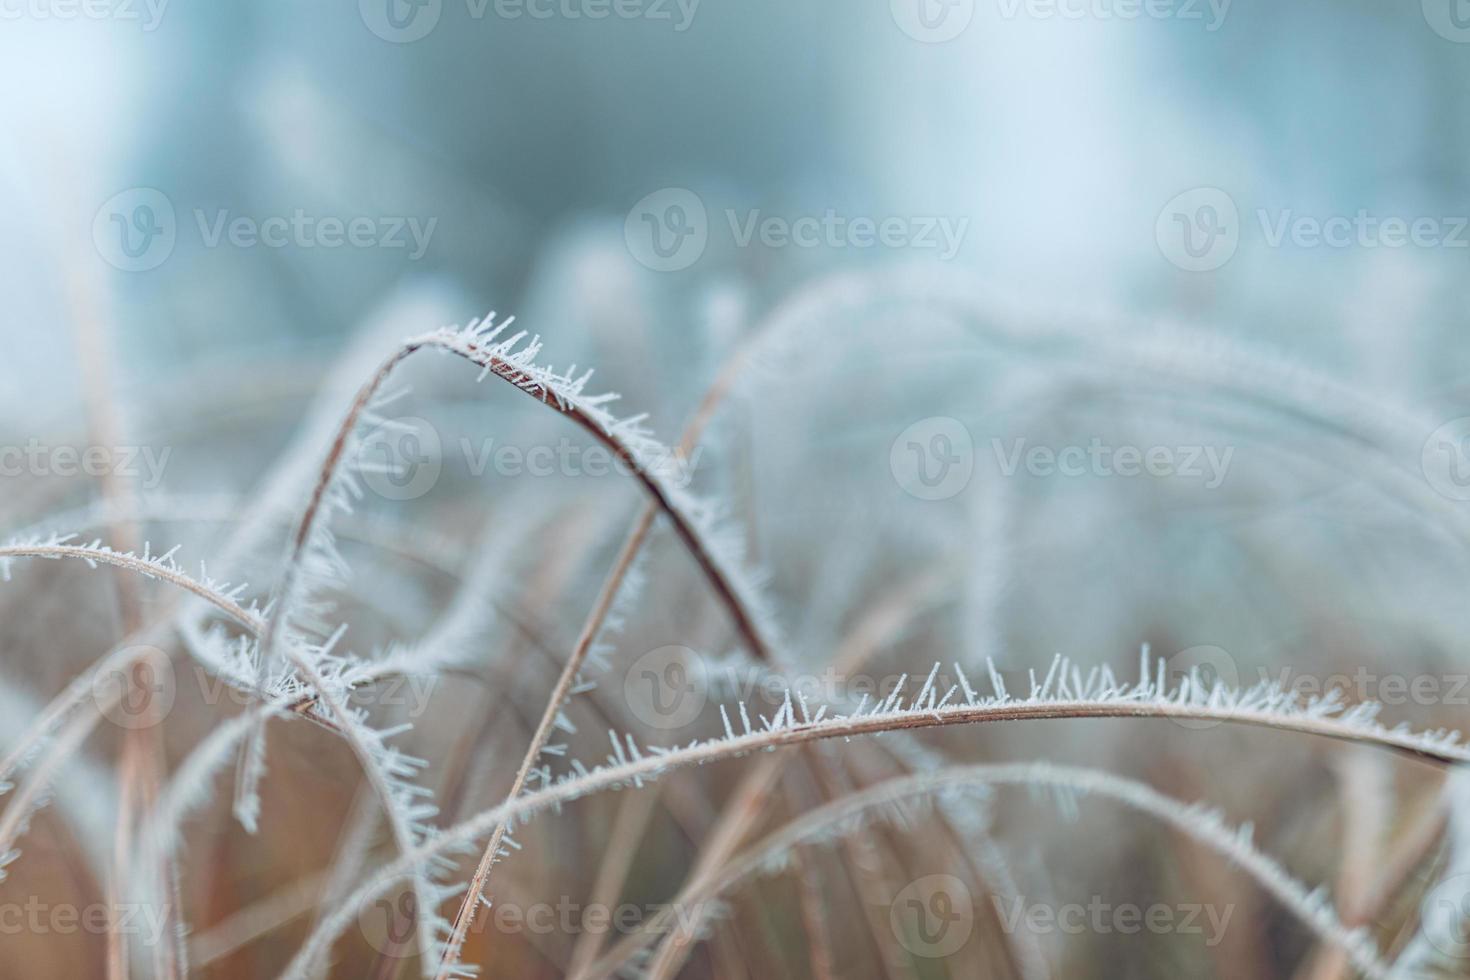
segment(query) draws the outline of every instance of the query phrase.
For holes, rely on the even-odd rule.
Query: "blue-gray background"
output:
[[[674,311],[694,308],[711,289],[738,288],[762,306],[817,270],[907,258],[882,248],[711,249],[689,268],[666,274],[642,268],[623,247],[623,219],[635,201],[663,187],[692,187],[710,206],[712,237],[726,239],[723,208],[780,215],[947,216],[968,221],[954,266],[1022,301],[1181,319],[1266,341],[1417,401],[1449,402],[1463,382],[1468,247],[1270,247],[1256,212],[1448,218],[1470,212],[1465,176],[1470,44],[1459,43],[1447,0],[1237,0],[1223,9],[1181,0],[1141,15],[1124,0],[1063,7],[992,0],[930,11],[969,17],[953,40],[927,44],[901,29],[903,2],[752,0],[632,5],[639,16],[589,19],[583,0],[539,7],[548,17],[448,0],[418,12],[438,19],[425,37],[400,44],[372,32],[373,2],[286,3],[104,2],[88,13],[62,0],[7,0],[0,23],[0,201],[0,289],[7,299],[0,351],[0,407],[12,420],[53,419],[76,399],[74,378],[55,368],[69,358],[79,306],[110,316],[129,388],[200,357],[284,342],[335,342],[406,279],[431,278],[462,289],[471,312],[525,309],[539,288],[602,309],[629,295],[661,295]],[[388,248],[204,247],[196,214],[265,217],[297,211],[313,216],[438,219],[424,255]],[[160,189],[177,210],[178,242],[166,262],[145,272],[120,272],[96,253],[91,223],[111,196],[136,186]],[[1240,209],[1240,247],[1227,264],[1206,273],[1179,269],[1161,253],[1154,223],[1174,195],[1198,186],[1223,189]],[[566,325],[538,321],[532,327],[553,337]]]

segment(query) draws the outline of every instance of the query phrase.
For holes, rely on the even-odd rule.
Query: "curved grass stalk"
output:
[[[289,650],[288,656],[338,721],[341,732],[356,756],[375,794],[381,801],[396,846],[401,854],[407,854],[431,834],[432,828],[425,822],[438,812],[433,805],[419,802],[429,792],[407,780],[418,768],[417,761],[400,755],[384,745],[385,734],[366,727],[359,716],[337,697],[331,686],[307,659]],[[432,876],[434,870],[445,870],[444,861],[430,861],[413,872],[411,881],[417,906],[415,922],[422,968],[427,976],[436,953],[434,933],[439,921],[435,913],[441,897]]]
[[[1051,313],[1044,317],[983,295],[966,276],[927,266],[837,273],[797,294],[790,302],[782,329],[769,332],[767,349],[752,353],[759,369],[752,376],[784,376],[792,364],[808,364],[805,352],[818,347],[795,328],[841,321],[875,309],[907,306],[950,313],[961,321],[961,327],[999,345],[1039,357],[1078,364],[1088,371],[1116,378],[1122,371],[1142,372],[1145,379],[1187,401],[1201,402],[1223,396],[1235,404],[1277,413],[1373,463],[1352,468],[1350,476],[1365,477],[1389,498],[1411,502],[1422,512],[1434,515],[1461,541],[1470,546],[1470,522],[1454,502],[1434,491],[1411,462],[1418,460],[1423,441],[1443,420],[1431,420],[1266,350],[1170,324],[1088,314],[1065,318]],[[1306,441],[1306,450],[1332,460],[1320,437]],[[1138,378],[1130,374],[1123,383],[1136,386]]]
[[[1227,825],[1216,811],[1176,800],[1138,782],[1091,769],[1039,763],[962,766],[896,778],[828,803],[798,818],[745,851],[699,887],[663,909],[613,955],[605,958],[588,971],[594,978],[608,975],[655,937],[667,933],[671,940],[687,944],[698,937],[690,925],[689,909],[707,909],[721,895],[752,876],[782,869],[795,848],[840,833],[865,811],[903,799],[999,786],[1046,786],[1109,798],[1162,820],[1241,867],[1287,909],[1325,941],[1344,953],[1360,973],[1371,978],[1387,978],[1391,973],[1365,931],[1345,927],[1321,893],[1308,890],[1251,843],[1249,824],[1236,829]]]
[[[630,466],[639,481],[663,513],[720,598],[750,653],[758,660],[772,662],[773,621],[757,586],[739,568],[739,546],[715,527],[716,515],[707,503],[697,500],[680,486],[682,457],[657,441],[642,425],[643,415],[619,419],[605,407],[618,397],[611,394],[588,396],[583,393],[592,371],[576,376],[574,368],[561,375],[534,362],[541,348],[537,338],[522,346],[523,333],[493,344],[511,321],[497,325],[473,323],[463,330],[443,329],[406,342],[406,350],[428,345],[464,358],[557,409]]]
[[[106,843],[117,812],[117,798],[106,784],[105,770],[88,759],[74,759],[72,771],[64,774],[57,784],[55,794],[57,808],[71,826],[69,834],[84,859],[86,869],[100,885],[109,854]],[[39,717],[45,711],[31,696],[15,687],[0,685],[0,742],[10,747],[31,735],[32,719]],[[9,774],[14,770],[11,765],[0,778],[0,791],[7,791]],[[26,757],[35,759],[37,750],[34,744]]]
[[[1465,889],[1459,884],[1470,871],[1470,804],[1470,773],[1462,769],[1448,773],[1442,790],[1449,819],[1445,830],[1445,856],[1419,904],[1418,915],[1412,918],[1407,937],[1395,960],[1396,967],[1403,975],[1416,979],[1462,972],[1463,948],[1457,948],[1457,939],[1464,936],[1465,924],[1470,917],[1459,897]]]
[[[276,605],[261,637],[259,654],[260,686],[283,631],[303,598],[304,584],[316,576],[345,574],[344,566],[319,518],[331,507],[346,508],[348,495],[356,492],[355,484],[345,483],[344,467],[357,425],[366,416],[394,368],[417,351],[428,347],[461,356],[551,406],[577,423],[627,464],[668,518],[725,605],[754,657],[771,660],[766,631],[756,623],[768,620],[755,587],[735,571],[728,549],[715,547],[713,512],[685,493],[675,482],[680,461],[643,429],[641,416],[618,420],[605,406],[617,396],[583,394],[592,372],[559,374],[536,363],[539,339],[522,345],[524,332],[496,341],[512,320],[497,325],[476,322],[462,330],[446,328],[409,340],[387,357],[357,393],[330,446],[289,549]],[[255,789],[264,767],[264,730],[253,738],[243,757],[236,789],[236,814],[248,828],[253,825],[258,805]],[[456,941],[462,939],[462,930],[455,926]]]
[[[633,526],[606,579],[553,690],[542,717],[516,775],[509,796],[520,794],[536,759],[540,756],[581,670],[647,540],[661,507],[657,500],[647,506]],[[750,335],[723,364],[713,383],[708,387],[682,436],[677,450],[681,458],[691,455],[719,408],[735,386],[739,376],[766,338],[785,329],[789,318],[798,313],[801,304],[783,305]],[[441,968],[440,980],[448,980],[448,970],[457,960],[495,861],[500,854],[505,831],[503,827],[494,830],[454,921],[454,930],[448,945],[449,955]]]
[[[20,855],[14,846],[16,838],[26,830],[31,816],[42,803],[48,786],[66,760],[77,751],[102,718],[102,706],[99,710],[84,714],[70,722],[34,767],[8,804],[0,821],[0,879],[4,878],[4,869]]]
[[[177,524],[235,525],[241,523],[239,512],[245,502],[231,495],[152,493],[138,496],[122,505],[100,501],[53,513],[45,518],[6,532],[7,541],[41,540],[64,531],[99,529],[120,520],[139,522]],[[359,521],[349,522],[335,531],[339,537],[382,550],[446,576],[456,577],[462,572],[464,543],[452,540],[427,527],[410,527],[378,515],[370,515]],[[267,513],[256,519],[264,525],[293,525],[300,518],[295,510]]]
[[[191,593],[218,609],[253,633],[259,633],[265,626],[258,610],[241,606],[237,600],[245,589],[244,585],[232,586],[216,583],[206,577],[195,578],[185,573],[173,558],[175,549],[157,556],[116,551],[98,541],[88,545],[69,544],[71,535],[28,543],[12,543],[0,547],[0,573],[7,582],[10,577],[10,563],[18,559],[30,558],[56,560],[78,559],[93,567],[104,564],[136,572],[147,577],[167,582]]]
[[[729,725],[725,738],[693,742],[682,748],[639,747],[630,739],[611,734],[613,752],[604,765],[590,770],[583,767],[560,781],[506,801],[437,834],[432,840],[385,867],[322,921],[283,973],[285,980],[301,980],[354,918],[356,908],[429,859],[488,834],[498,825],[525,820],[536,813],[605,790],[638,786],[674,770],[815,740],[996,721],[1054,718],[1146,717],[1225,721],[1377,745],[1441,764],[1470,762],[1470,749],[1458,743],[1458,733],[1438,732],[1415,734],[1401,728],[1389,729],[1375,722],[1376,705],[1359,705],[1345,711],[1332,697],[1299,704],[1290,692],[1263,685],[1242,693],[1220,686],[1208,690],[1189,677],[1173,692],[1151,680],[1147,671],[1137,685],[1117,685],[1107,670],[1094,670],[1085,676],[1057,659],[1043,682],[1034,685],[1031,697],[1016,701],[1001,693],[981,699],[964,680],[965,703],[949,705],[954,688],[942,698],[933,690],[933,674],[918,695],[905,704],[901,687],[871,711],[827,717],[825,709],[797,720],[790,696],[775,716],[738,733]]]
[[[109,564],[175,585],[214,606],[256,635],[264,626],[260,615],[254,607],[241,607],[236,599],[246,586],[219,585],[206,578],[194,579],[182,571],[169,553],[152,557],[117,552],[102,545],[77,546],[65,543],[65,537],[31,544],[13,544],[0,548],[0,559],[36,558],[50,560],[75,559],[94,564]],[[0,784],[4,783],[26,759],[32,757],[72,710],[93,695],[95,680],[102,673],[123,667],[136,656],[135,647],[155,641],[165,628],[159,625],[134,634],[71,681],[63,691],[52,699],[0,762]],[[402,666],[392,662],[373,666],[347,676],[355,688],[400,672]],[[296,698],[289,707],[304,716],[315,698]],[[336,727],[309,715],[330,729]]]
[[[512,799],[523,792],[531,772],[556,726],[586,658],[617,596],[626,575],[636,557],[643,538],[651,527],[654,508],[650,507],[644,514],[618,555],[612,572],[606,579],[589,616],[557,680],[506,796]],[[493,830],[454,919],[438,974],[439,980],[453,976],[464,943],[485,890],[493,864],[502,854],[507,827],[503,824]]]
[[[1043,318],[985,297],[965,277],[926,266],[874,272],[839,273],[807,291],[789,321],[832,319],[894,304],[937,308],[962,318],[968,328],[983,333],[987,339],[1058,361],[1076,362],[1090,370],[1141,370],[1191,401],[1221,394],[1240,404],[1266,408],[1329,433],[1351,451],[1363,454],[1381,465],[1367,471],[1377,480],[1380,470],[1399,498],[1416,501],[1422,510],[1438,515],[1463,540],[1470,544],[1470,525],[1452,501],[1435,492],[1405,460],[1417,461],[1423,441],[1440,424],[1308,368],[1258,348],[1176,326],[1091,315],[1074,317],[1075,325],[1054,314]],[[761,359],[769,369],[801,360],[778,353]],[[1401,446],[1386,443],[1389,438],[1402,440]]]
[[[178,846],[182,825],[190,812],[209,798],[210,784],[218,770],[237,757],[237,748],[262,724],[290,710],[295,695],[288,693],[256,706],[215,727],[187,757],[163,789],[146,823],[149,856],[167,860]],[[356,755],[375,796],[382,800],[390,828],[402,854],[413,850],[426,840],[424,822],[434,811],[414,802],[417,788],[399,778],[413,772],[413,762],[398,755],[387,761],[382,757],[393,753],[380,745],[382,734],[364,728],[353,712],[332,693],[332,685],[303,657],[296,664],[324,692],[321,701],[338,717],[341,732]],[[436,859],[429,859],[412,871],[416,898],[431,902],[436,885],[424,869],[437,866]],[[418,917],[417,930],[425,963],[432,962],[434,922],[431,915]],[[432,910],[438,902],[422,907]]]
[[[731,797],[737,804],[726,807],[709,836],[679,894],[698,885],[702,879],[714,874],[730,859],[746,836],[750,826],[764,809],[763,802],[772,786],[790,760],[787,753],[775,753],[748,769]],[[906,625],[910,617],[925,607],[945,584],[947,576],[937,567],[870,608],[849,636],[845,638],[832,660],[832,669],[841,676],[855,671]],[[656,952],[648,970],[649,980],[657,980],[674,975],[683,963],[687,948],[668,936]]]
[[[146,821],[150,844],[164,856],[170,856],[177,846],[183,821],[196,808],[208,801],[210,794],[210,783],[217,771],[225,766],[233,756],[238,745],[255,725],[276,715],[286,706],[287,698],[281,696],[274,701],[255,705],[238,715],[215,726],[189,753],[174,771],[155,802],[154,809]]]
[[[244,585],[233,587],[214,583],[206,578],[196,580],[183,573],[169,552],[160,556],[120,553],[99,544],[84,546],[67,544],[67,538],[61,536],[27,544],[15,543],[0,548],[0,564],[20,558],[38,558],[47,560],[76,559],[93,564],[109,564],[172,584],[208,602],[254,633],[263,627],[260,616],[254,608],[242,608],[236,600]],[[71,681],[63,691],[50,701],[0,762],[0,786],[37,751],[74,709],[94,694],[95,679],[103,672],[121,668],[136,657],[136,648],[157,638],[164,627],[154,626],[133,634]]]
[[[303,570],[303,558],[317,528],[317,520],[352,443],[352,434],[395,368],[419,350],[434,349],[457,355],[524,391],[571,419],[628,465],[672,525],[722,601],[751,653],[761,660],[771,659],[764,632],[757,624],[763,605],[753,585],[737,572],[730,557],[711,540],[714,513],[676,485],[680,460],[642,427],[643,415],[620,420],[604,407],[617,396],[583,394],[592,372],[577,376],[571,371],[561,374],[535,363],[542,346],[537,338],[523,344],[524,332],[497,341],[514,318],[495,324],[487,322],[474,321],[465,329],[445,328],[407,340],[378,366],[370,380],[359,389],[329,448],[288,555],[280,591],[280,610],[265,634],[262,647],[269,652],[280,635],[280,622],[290,615]]]
[[[716,547],[712,511],[685,493],[676,482],[680,460],[642,428],[642,416],[618,420],[605,406],[617,396],[583,394],[592,372],[559,374],[534,362],[541,346],[535,338],[523,346],[524,332],[498,342],[510,319],[498,325],[474,323],[462,330],[444,329],[409,340],[389,356],[359,390],[331,444],[290,547],[275,614],[271,616],[261,641],[260,664],[264,669],[297,602],[312,547],[322,554],[320,564],[330,569],[335,565],[330,543],[318,529],[318,518],[334,501],[334,489],[357,426],[397,365],[422,348],[435,348],[462,357],[558,409],[628,464],[660,510],[665,513],[728,611],[751,654],[769,663],[773,657],[767,636],[769,619],[756,588],[735,570],[730,547]],[[446,970],[457,954],[481,893],[480,885],[499,850],[503,829],[486,852],[454,927]],[[248,754],[237,789],[237,812],[253,820],[254,785],[263,763],[259,742]],[[534,760],[543,747],[575,678],[575,669],[563,673],[527,759]],[[604,588],[598,619],[604,618],[623,576],[647,533],[653,518],[646,515],[620,560],[614,588]],[[531,766],[523,764],[516,776],[514,793],[523,788]],[[583,632],[588,648],[596,634]]]
[[[28,828],[30,817],[44,802],[52,781],[106,715],[123,697],[124,685],[112,685],[104,692],[97,692],[89,681],[81,698],[90,694],[94,701],[94,709],[70,720],[47,748],[42,745],[60,725],[66,710],[54,711],[49,705],[38,723],[31,726],[19,744],[7,757],[0,786],[7,786],[8,775],[39,751],[45,751],[8,805],[0,822],[0,880],[4,877],[3,868],[20,856],[13,843]],[[138,655],[131,647],[121,647],[102,662],[121,666],[133,663]],[[69,691],[78,685],[74,682]]]
[[[118,552],[99,544],[77,546],[58,539],[27,545],[11,545],[0,549],[0,560],[30,557],[48,559],[75,558],[94,564],[107,564],[172,583],[216,606],[252,632],[259,633],[264,627],[257,612],[243,608],[234,600],[245,587],[218,586],[207,580],[196,580],[181,571],[170,552],[157,556]],[[382,799],[397,841],[405,852],[417,843],[409,816],[421,812],[401,797],[408,791],[389,792],[395,785],[393,767],[409,764],[386,749],[373,754],[373,740],[365,738],[361,723],[337,700],[325,678],[294,650],[287,654],[294,666],[311,680],[312,698],[292,697],[292,708],[302,712],[317,699],[325,700],[338,720],[337,731],[347,739]],[[136,655],[130,645],[114,651],[68,687],[46,710],[30,731],[0,765],[0,780],[4,780],[77,703],[94,693],[92,681],[100,671],[129,662]],[[23,827],[35,800],[57,768],[95,725],[98,717],[87,716],[86,724],[74,723],[22,789],[0,822],[0,854],[11,853],[10,843]],[[381,678],[386,670],[366,671],[355,686]],[[429,945],[422,947],[427,960]],[[391,665],[385,672],[397,672]],[[325,657],[327,648],[317,652]]]
[[[36,754],[75,707],[91,697],[96,676],[101,672],[119,668],[137,656],[133,648],[147,638],[146,634],[141,636],[132,637],[100,659],[78,677],[74,678],[62,692],[49,703],[16,741],[14,746],[0,762],[0,786],[6,785],[15,771]]]

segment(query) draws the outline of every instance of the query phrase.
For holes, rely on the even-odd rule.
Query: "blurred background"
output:
[[[8,0],[3,20],[6,229],[3,286],[12,310],[4,411],[37,411],[67,389],[38,378],[64,350],[68,255],[113,312],[131,379],[165,364],[284,342],[333,342],[404,280],[438,278],[464,288],[470,302],[518,310],[551,294],[576,293],[579,317],[612,317],[613,296],[689,307],[711,289],[729,288],[758,307],[815,271],[945,252],[918,246],[740,247],[723,209],[787,219],[833,211],[845,218],[944,216],[966,227],[950,264],[1027,299],[1201,321],[1328,361],[1357,378],[1435,396],[1458,383],[1454,360],[1430,353],[1458,339],[1464,247],[1271,245],[1256,215],[1448,217],[1467,211],[1463,172],[1467,49],[1450,0],[1378,3],[1176,0],[1153,14],[1107,0],[891,0],[836,9],[808,3],[645,0],[620,13],[567,0],[389,0],[316,4],[101,0],[91,9],[52,0]],[[699,193],[712,220],[709,248],[678,275],[653,273],[627,254],[621,226],[637,201],[667,186]],[[1225,191],[1241,215],[1236,254],[1207,275],[1185,271],[1161,254],[1155,222],[1173,197],[1200,186]],[[116,193],[152,187],[171,204],[177,227],[171,252],[145,273],[124,274],[93,245],[93,218]],[[434,221],[424,248],[379,227],[370,246],[313,247],[310,234],[288,234],[284,246],[209,244],[219,215],[261,222],[300,211],[310,218]],[[591,279],[605,292],[593,299],[573,287]]]
[[[71,530],[101,491],[54,456],[57,444],[137,450],[131,490],[157,502],[145,533],[195,560],[221,550],[240,511],[288,460],[302,467],[374,363],[404,337],[495,311],[544,339],[550,362],[582,364],[671,443],[733,349],[762,338],[694,468],[696,489],[720,497],[762,569],[793,664],[815,676],[876,603],[900,593],[909,618],[875,644],[876,676],[989,657],[1017,684],[1057,653],[1130,676],[1145,643],[1171,670],[1388,703],[1386,721],[1462,729],[1470,707],[1466,543],[1470,541],[1470,8],[1461,0],[852,0],[332,0],[328,1],[0,0],[0,433],[4,527]],[[628,480],[563,470],[543,480],[485,460],[487,450],[586,442],[559,418],[461,364],[429,358],[403,369],[414,390],[399,407],[435,446],[435,480],[410,492],[371,487],[347,551],[357,578],[342,606],[360,654],[423,636],[492,543],[505,568],[495,596],[525,632],[492,645],[496,698],[539,706],[641,499]],[[1259,844],[1349,907],[1406,829],[1440,813],[1435,836],[1366,923],[1386,950],[1408,946],[1418,901],[1445,867],[1439,776],[1419,766],[1288,735],[1142,722],[1062,722],[925,737],[922,746],[954,761],[1049,759],[1098,764],[1257,823]],[[1241,916],[1220,947],[1187,936],[1047,935],[1023,968],[986,949],[896,966],[882,936],[841,944],[840,975],[1337,977],[1303,929],[1240,880],[1114,808],[1075,829],[1019,796],[993,814],[1010,872],[1032,896],[1201,896]],[[214,870],[186,879],[219,976],[271,975],[305,934],[304,907],[232,946],[208,930],[330,856],[357,789],[345,751],[332,784],[301,791],[320,733],[284,738],[264,817],[303,828],[294,849],[243,836],[220,803]],[[6,675],[39,706],[116,639],[109,619],[71,621],[95,572],[18,569],[1,607]],[[716,660],[736,641],[667,532],[646,568],[648,585],[608,665],[611,698],[638,657],[675,642]],[[473,718],[493,753],[458,782],[432,783],[461,815],[501,798],[536,711],[443,688],[411,737],[416,753],[440,760]],[[689,962],[690,975],[809,975],[791,919],[745,904]],[[589,803],[506,877],[528,895],[587,894],[615,804]],[[635,862],[628,891],[666,901],[730,780],[701,774],[672,844]],[[516,938],[475,950],[490,975],[561,975],[577,940]],[[273,535],[231,550],[228,572],[268,591],[298,502],[287,484]],[[879,835],[898,886],[953,864]],[[389,975],[369,942],[344,955],[343,976]],[[837,870],[831,908],[872,893],[862,876]],[[210,717],[196,704],[173,749],[185,750]],[[93,976],[97,944],[68,951],[67,968]],[[533,672],[510,658],[532,646],[551,657]],[[639,724],[638,708],[602,706],[619,727]],[[718,731],[712,707],[677,737]],[[796,908],[775,885],[766,907]]]

